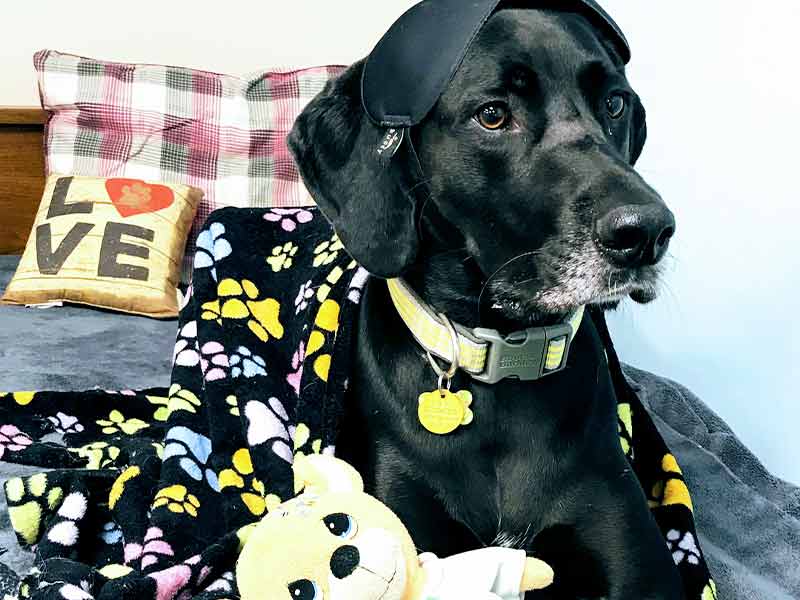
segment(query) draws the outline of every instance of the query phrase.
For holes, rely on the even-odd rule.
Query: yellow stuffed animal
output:
[[[362,479],[350,465],[334,457],[315,455],[306,457],[298,455],[294,464],[296,491],[304,493],[272,510],[262,521],[251,528],[237,565],[237,580],[242,600],[481,600],[519,600],[525,592],[550,586],[554,573],[546,563],[526,556],[524,551],[504,548],[487,548],[442,559],[429,554],[418,555],[409,533],[396,515],[382,503],[364,492]]]

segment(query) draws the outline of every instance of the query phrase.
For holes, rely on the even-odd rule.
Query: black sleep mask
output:
[[[423,0],[400,17],[382,38],[367,59],[362,75],[362,104],[369,118],[377,125],[393,128],[409,127],[420,123],[434,106],[457,70],[477,34],[502,0]],[[623,33],[614,21],[595,0],[562,0],[558,2],[531,0],[527,2],[514,2],[515,6],[559,8],[580,12],[608,35],[626,64],[630,59],[630,49]]]

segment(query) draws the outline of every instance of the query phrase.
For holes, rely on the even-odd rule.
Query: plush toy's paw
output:
[[[548,564],[540,560],[531,557],[526,558],[521,587],[521,592],[532,591],[546,588],[552,584],[554,579],[554,571]]]

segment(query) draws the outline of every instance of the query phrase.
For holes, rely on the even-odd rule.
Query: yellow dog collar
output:
[[[455,324],[459,347],[458,366],[476,380],[491,384],[496,383],[506,378],[514,378],[524,381],[536,380],[562,370],[565,366],[570,345],[582,322],[585,307],[579,307],[565,323],[548,327],[531,328],[505,336],[494,330],[479,328],[471,329]],[[453,362],[453,343],[448,329],[435,314],[433,310],[401,279],[387,280],[390,295],[399,314],[419,344],[430,353],[446,361]]]

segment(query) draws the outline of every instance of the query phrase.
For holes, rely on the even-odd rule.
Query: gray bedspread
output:
[[[800,488],[771,476],[719,417],[683,386],[630,367],[625,370],[682,466],[693,495],[697,525],[709,565],[717,582],[720,599],[749,600],[800,600]],[[0,390],[43,389],[51,390],[164,386],[168,384],[176,323],[77,308],[39,310],[0,306]],[[30,566],[33,557],[16,546],[3,500],[0,504],[0,547],[9,549],[0,561],[20,573]],[[17,258],[0,256],[0,290],[12,276]],[[0,462],[0,480],[32,471]],[[0,563],[0,595],[4,574]]]
[[[710,568],[717,582],[720,599],[753,600],[800,600],[800,488],[772,476],[723,421],[698,398],[680,385],[648,373],[627,367],[626,371],[665,439],[682,466],[694,501],[697,527]]]
[[[168,385],[176,332],[176,320],[163,321],[82,307],[63,307],[40,309],[0,305],[0,391],[19,390],[74,390],[98,388],[114,390]],[[0,291],[4,290],[14,273],[19,256],[0,256]]]

